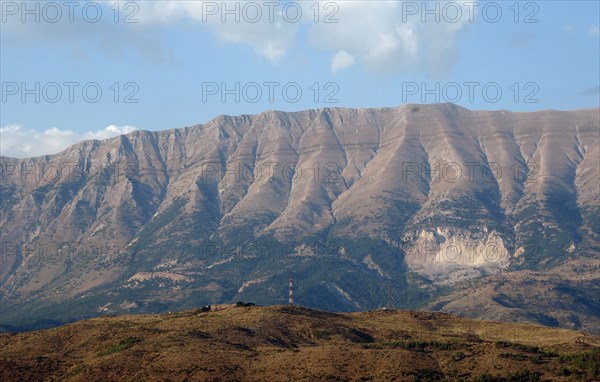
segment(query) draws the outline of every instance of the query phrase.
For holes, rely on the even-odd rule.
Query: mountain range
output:
[[[47,326],[102,314],[129,313],[158,313],[242,300],[266,305],[287,303],[288,278],[292,275],[296,304],[335,311],[360,311],[382,307],[437,310],[474,318],[514,322],[529,322],[600,333],[600,187],[599,183],[600,109],[515,113],[507,111],[471,111],[449,103],[375,109],[334,108],[296,112],[269,111],[256,115],[220,116],[203,125],[160,131],[139,131],[102,141],[84,141],[54,155],[22,159],[0,157],[0,261],[0,322],[7,331]]]

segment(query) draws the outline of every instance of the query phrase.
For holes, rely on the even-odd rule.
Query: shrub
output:
[[[127,349],[138,343],[142,342],[143,340],[142,338],[138,337],[129,337],[110,347],[106,350],[98,354],[99,356],[103,356],[119,352]]]

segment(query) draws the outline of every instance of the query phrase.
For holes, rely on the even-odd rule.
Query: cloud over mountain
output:
[[[21,158],[24,157],[32,157],[57,153],[76,143],[85,140],[91,140],[96,139],[101,140],[128,133],[137,129],[132,126],[122,126],[110,125],[103,129],[93,131],[81,132],[77,132],[70,130],[64,130],[54,127],[41,131],[23,126],[18,124],[10,124],[0,128],[0,154],[4,156]]]

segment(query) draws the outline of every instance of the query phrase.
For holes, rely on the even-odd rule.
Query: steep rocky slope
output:
[[[2,251],[0,274],[1,321],[11,325],[38,320],[62,320],[110,312],[158,312],[244,298],[267,304],[284,302],[289,272],[297,279],[297,299],[305,305],[336,310],[360,310],[383,306],[419,308],[429,306],[475,317],[534,321],[599,332],[600,326],[598,260],[600,244],[599,137],[599,109],[526,113],[471,111],[450,104],[379,109],[327,109],[288,113],[270,111],[255,116],[221,116],[203,125],[157,132],[139,131],[105,141],[85,141],[56,155],[19,160],[1,157],[0,224]],[[524,300],[498,288],[485,293],[472,289],[477,281],[486,286],[499,276],[528,271],[542,275],[529,281],[537,287],[548,281],[563,288],[538,304],[545,316],[533,314]],[[512,314],[504,314],[505,304],[483,310],[484,302],[509,301]]]

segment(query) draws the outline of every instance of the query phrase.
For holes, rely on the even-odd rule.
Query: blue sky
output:
[[[203,123],[218,115],[256,113],[273,109],[289,111],[325,107],[391,107],[409,103],[453,102],[470,109],[525,111],[600,107],[600,9],[598,1],[479,2],[365,1],[242,2],[225,4],[232,13],[226,13],[222,1],[146,1],[74,2],[71,9],[61,0],[49,6],[44,3],[13,1],[1,0],[1,47],[0,68],[2,91],[0,126],[2,155],[21,157],[55,153],[83,139],[102,139],[135,129],[160,130]]]

